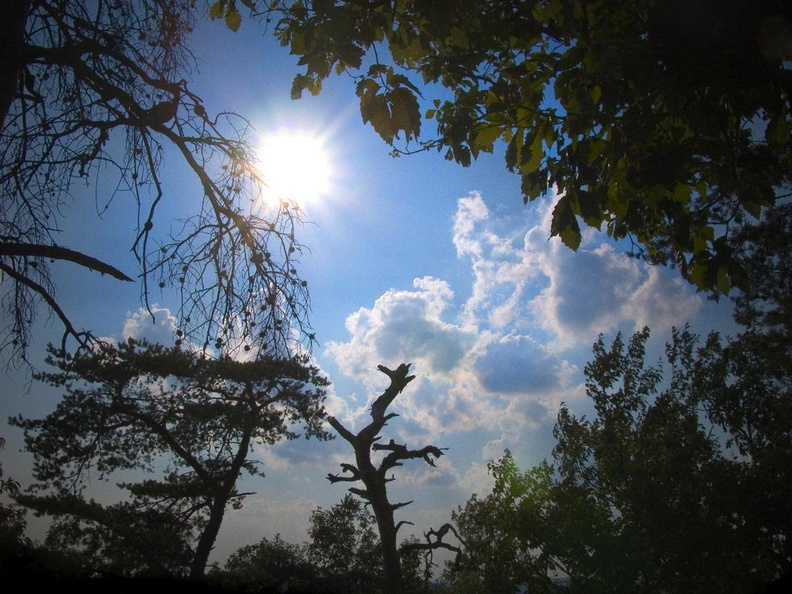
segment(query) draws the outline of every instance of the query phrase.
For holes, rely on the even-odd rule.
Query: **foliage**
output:
[[[193,0],[139,2],[134,0],[49,2],[42,0],[9,0],[0,7],[0,49],[4,56],[0,71],[0,255],[5,321],[1,346],[10,356],[25,359],[37,304],[44,302],[64,328],[62,348],[70,337],[85,345],[93,336],[74,322],[59,302],[52,264],[69,263],[126,281],[139,274],[141,297],[146,307],[157,290],[174,289],[179,298],[177,341],[188,339],[199,345],[251,349],[258,347],[280,354],[296,338],[312,341],[307,319],[308,302],[307,285],[296,272],[301,247],[294,236],[302,215],[291,202],[268,205],[259,200],[261,184],[252,147],[247,143],[249,124],[236,114],[214,113],[188,85],[194,71],[188,41],[200,9]],[[118,234],[105,233],[105,243],[88,253],[79,250],[80,225],[101,224],[101,217],[113,202],[128,202],[135,211],[128,233],[139,270],[123,272],[104,260]],[[186,208],[176,203],[161,165],[167,155],[169,171],[180,167],[195,180],[194,187],[179,186]],[[72,206],[82,213],[86,186],[94,186],[98,219],[74,223]],[[227,25],[231,26],[238,11],[233,0],[222,2]],[[162,208],[183,213],[183,220],[170,221]]]
[[[751,221],[776,200],[777,189],[790,187],[792,128],[792,10],[787,2],[735,0],[596,0],[440,0],[372,1],[284,0],[270,4],[280,14],[276,32],[305,70],[294,78],[293,96],[321,91],[322,81],[334,73],[353,73],[362,117],[391,145],[417,140],[426,121],[435,124],[437,137],[418,146],[443,151],[446,158],[466,166],[481,154],[505,148],[506,167],[521,176],[524,201],[534,200],[554,186],[560,195],[549,231],[574,250],[581,244],[580,220],[617,238],[630,238],[637,252],[652,262],[673,263],[699,289],[727,292],[731,286],[747,289],[745,274],[727,240],[736,223]]]
[[[514,591],[520,584],[538,592],[710,592],[714,591],[753,592],[792,567],[792,517],[786,504],[790,497],[792,418],[788,364],[783,384],[757,356],[751,364],[764,366],[760,371],[734,358],[747,353],[739,338],[722,347],[720,337],[712,333],[702,347],[688,330],[675,331],[666,352],[671,373],[645,364],[645,344],[650,334],[646,328],[625,344],[619,335],[608,349],[601,338],[594,346],[594,360],[586,366],[587,391],[595,410],[594,418],[576,417],[563,406],[554,431],[557,441],[552,460],[522,473],[509,453],[490,467],[497,484],[486,498],[473,497],[454,517],[467,555],[446,573],[460,592],[488,591],[496,583],[499,591]]]
[[[250,453],[254,444],[270,444],[298,437],[293,425],[304,423],[306,437],[331,438],[322,426],[325,378],[301,356],[283,360],[263,356],[243,363],[224,356],[217,360],[175,347],[171,348],[130,340],[126,343],[71,355],[50,347],[49,363],[59,368],[58,373],[37,373],[36,378],[66,392],[56,409],[44,419],[11,418],[11,423],[24,429],[27,448],[35,457],[33,472],[38,482],[29,493],[16,499],[42,513],[64,518],[50,532],[50,540],[65,547],[69,541],[79,543],[92,563],[120,564],[126,572],[143,571],[152,567],[135,559],[134,554],[149,558],[153,568],[187,561],[193,578],[202,575],[228,505],[239,507],[245,495],[235,487],[242,472],[263,475]],[[107,481],[115,472],[142,472],[146,479],[118,484],[129,493],[129,502],[108,506],[84,500],[81,493],[92,476]],[[133,543],[147,543],[135,554]]]
[[[309,530],[310,542],[307,548],[308,557],[320,572],[326,575],[356,574],[369,577],[382,575],[382,552],[378,537],[375,531],[376,520],[360,501],[348,493],[341,502],[332,506],[329,510],[317,509],[311,513]]]
[[[283,541],[279,534],[272,540],[265,538],[255,544],[242,547],[231,555],[222,570],[214,568],[209,576],[212,580],[222,583],[226,588],[239,589],[252,592],[275,591],[279,588],[287,587],[289,591],[304,591],[303,586],[310,582],[310,578],[316,574],[315,569],[306,558],[306,545],[295,545]]]
[[[231,556],[222,570],[217,569],[209,576],[227,587],[242,588],[248,591],[259,591],[263,588],[269,591],[284,590],[302,592],[380,592],[379,584],[383,571],[382,552],[378,536],[374,529],[376,519],[359,500],[348,493],[343,500],[326,510],[319,507],[311,513],[308,533],[310,542],[299,545],[285,543],[277,534],[274,540],[264,538],[258,543],[240,548]],[[413,552],[401,557],[408,591],[413,592],[423,591],[420,570],[420,556]]]
[[[775,343],[784,343],[784,337],[789,338],[789,322],[792,318],[792,203],[785,203],[764,211],[761,223],[740,228],[735,234],[732,247],[744,263],[749,275],[750,290],[735,297],[735,320],[753,331],[761,331],[766,339]],[[787,339],[786,348],[792,347]]]

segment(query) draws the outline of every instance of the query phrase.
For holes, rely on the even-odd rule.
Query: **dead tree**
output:
[[[402,363],[395,371],[379,364],[378,369],[390,378],[390,385],[373,403],[371,409],[372,421],[355,435],[333,416],[328,418],[329,423],[341,436],[353,446],[355,454],[355,464],[342,463],[343,475],[329,473],[327,477],[330,482],[362,482],[365,488],[349,487],[349,491],[361,497],[370,504],[375,514],[382,546],[384,578],[383,591],[389,593],[402,593],[405,588],[400,561],[401,551],[397,546],[397,534],[401,526],[411,522],[401,521],[395,524],[394,511],[413,502],[391,503],[388,499],[386,485],[395,478],[386,476],[389,471],[402,464],[403,460],[422,458],[433,467],[435,459],[443,455],[443,448],[429,445],[417,450],[408,449],[406,444],[396,444],[392,438],[386,445],[377,442],[382,438],[379,434],[387,421],[399,415],[393,412],[387,413],[388,408],[395,398],[415,376],[408,375],[411,364]],[[429,550],[443,548],[458,551],[454,546],[442,542],[442,535],[449,531],[444,527],[438,532],[433,531],[429,534],[436,536],[433,541],[428,534],[426,543],[415,543],[404,545],[412,549]],[[372,459],[372,451],[388,452],[377,466]]]

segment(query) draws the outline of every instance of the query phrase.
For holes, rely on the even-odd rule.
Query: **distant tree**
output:
[[[375,530],[376,520],[360,500],[348,493],[342,501],[327,510],[319,508],[311,513],[309,531],[310,541],[307,548],[307,556],[322,575],[348,576],[368,583],[370,588],[382,574],[382,551],[378,536]]]
[[[324,592],[370,593],[380,591],[383,573],[382,552],[378,536],[374,529],[376,520],[360,500],[348,493],[343,500],[327,509],[317,508],[310,514],[309,542],[298,545],[283,542],[278,534],[273,541],[264,537],[259,543],[241,548],[231,555],[223,570],[214,570],[210,577],[226,586],[257,592],[263,588],[267,591]],[[423,592],[419,550],[414,548],[401,559],[408,592]],[[416,541],[405,541],[405,546]]]
[[[51,347],[49,362],[61,371],[36,374],[36,378],[66,392],[54,412],[39,420],[12,417],[11,423],[24,429],[27,449],[35,456],[33,473],[38,483],[16,500],[41,512],[58,517],[49,539],[65,547],[70,540],[89,554],[89,560],[129,573],[163,566],[167,573],[175,565],[187,566],[192,577],[202,576],[228,505],[239,507],[245,495],[236,489],[241,472],[263,475],[251,453],[254,444],[270,444],[298,437],[293,425],[304,423],[306,437],[331,438],[323,428],[325,378],[305,358],[277,359],[264,356],[243,363],[224,356],[216,360],[190,351],[130,340],[123,344],[70,355]],[[82,493],[92,475],[104,481],[122,470],[161,476],[118,485],[129,492],[129,500],[109,507],[83,498]]]
[[[29,546],[30,542],[25,533],[26,528],[25,511],[20,507],[12,504],[0,503],[0,576],[5,572],[7,563],[13,563],[17,556]],[[17,482],[9,478],[4,478],[2,464],[0,464],[0,495],[18,492],[19,486]],[[0,437],[0,452],[4,449],[6,443],[4,438]]]
[[[747,288],[745,273],[727,241],[736,224],[759,218],[762,208],[776,203],[778,192],[790,194],[792,131],[792,4],[775,0],[525,0],[488,0],[328,1],[285,0],[269,4],[277,13],[277,34],[305,69],[294,78],[292,96],[317,92],[331,72],[353,74],[362,116],[398,154],[427,148],[445,152],[445,158],[467,166],[480,155],[504,146],[506,167],[521,176],[524,201],[532,201],[554,186],[561,195],[553,213],[550,233],[575,250],[581,242],[580,221],[632,242],[635,252],[652,262],[677,264],[683,276],[701,289],[727,292],[732,285]],[[436,125],[436,138],[419,140],[425,120]]]
[[[432,530],[426,536],[426,542],[407,542],[397,547],[397,534],[402,525],[411,523],[406,521],[395,522],[394,511],[411,503],[407,502],[391,504],[387,494],[387,483],[395,479],[387,477],[387,473],[407,460],[421,458],[434,467],[434,460],[443,455],[443,449],[430,445],[417,450],[409,450],[405,444],[398,444],[392,439],[386,444],[378,443],[381,439],[380,432],[389,420],[399,415],[386,411],[396,397],[415,376],[408,375],[410,364],[401,364],[395,371],[379,364],[378,369],[390,378],[390,385],[371,405],[372,421],[355,435],[334,417],[328,417],[328,422],[354,448],[355,464],[342,463],[343,475],[327,474],[329,482],[363,482],[364,488],[350,486],[349,491],[364,499],[372,508],[377,524],[382,555],[383,570],[382,591],[388,593],[401,593],[407,589],[402,561],[406,555],[421,551],[430,552],[439,548],[457,550],[455,546],[442,541],[444,535],[452,528],[449,524],[437,531]],[[372,452],[388,452],[379,460],[372,460]]]
[[[226,562],[223,569],[213,568],[209,576],[212,581],[217,582],[227,588],[253,592],[286,590],[292,592],[307,591],[306,588],[310,587],[317,570],[307,559],[305,544],[297,545],[283,541],[279,534],[273,539],[264,538],[256,544],[244,546],[233,553]]]
[[[214,114],[188,86],[194,71],[188,41],[203,3],[190,0],[47,1],[43,0],[7,0],[0,5],[0,271],[4,318],[0,348],[10,360],[25,359],[37,305],[43,302],[64,327],[62,349],[69,338],[84,344],[92,338],[62,306],[52,275],[52,264],[69,263],[125,281],[139,276],[141,297],[147,308],[156,290],[175,288],[179,296],[179,339],[188,338],[199,345],[228,345],[244,348],[260,347],[279,353],[295,338],[312,341],[307,320],[307,287],[295,268],[301,248],[294,233],[302,218],[297,206],[285,201],[269,206],[260,199],[261,180],[252,147],[247,143],[249,125],[243,118],[229,113]],[[123,272],[106,260],[108,249],[118,240],[113,232],[105,232],[106,244],[88,248],[62,240],[62,231],[73,228],[72,206],[81,207],[83,189],[90,184],[96,186],[96,204],[90,207],[102,214],[113,201],[130,201],[133,241],[130,246],[139,264],[136,270]],[[159,214],[172,197],[161,168],[166,157],[169,170],[182,168],[195,179],[195,189],[182,185],[177,192],[188,192],[183,219],[174,221]],[[231,30],[240,27],[241,15],[233,0],[228,6],[211,6],[210,17],[223,18]]]
[[[701,347],[689,330],[675,331],[666,352],[671,374],[645,364],[645,344],[650,334],[646,328],[625,344],[619,335],[608,349],[601,338],[594,346],[594,360],[585,367],[587,392],[596,410],[593,418],[576,417],[563,406],[553,433],[558,441],[551,460],[522,473],[510,453],[490,467],[496,483],[490,496],[473,498],[453,516],[466,551],[458,564],[448,569],[447,576],[459,592],[484,592],[497,583],[499,592],[526,585],[533,592],[754,592],[792,568],[792,516],[788,505],[792,472],[792,394],[766,369],[755,372],[745,360],[732,365],[733,357],[715,333]],[[564,578],[563,588],[553,577]]]

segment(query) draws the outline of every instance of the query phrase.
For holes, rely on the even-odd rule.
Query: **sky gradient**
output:
[[[301,257],[300,274],[310,284],[316,337],[315,360],[332,381],[327,409],[355,432],[369,420],[367,406],[388,384],[376,366],[412,362],[416,378],[390,408],[399,414],[382,434],[416,449],[428,444],[449,448],[435,469],[415,460],[396,470],[396,481],[389,484],[392,502],[415,500],[397,512],[397,520],[413,521],[415,535],[449,520],[451,511],[475,493],[486,494],[491,486],[485,465],[509,448],[523,469],[550,456],[554,418],[562,401],[580,415],[590,411],[583,389],[583,369],[600,332],[610,341],[619,330],[627,334],[648,325],[652,330],[648,361],[659,361],[672,327],[690,323],[693,332],[734,332],[729,302],[710,302],[680,278],[678,271],[651,267],[625,254],[629,246],[612,243],[605,234],[588,229],[576,254],[548,235],[554,195],[523,206],[518,177],[505,171],[502,154],[485,155],[466,170],[433,152],[395,158],[375,132],[361,122],[353,80],[345,75],[329,80],[322,95],[293,101],[288,98],[296,61],[256,24],[246,22],[236,35],[219,23],[203,23],[192,41],[198,62],[193,85],[210,111],[235,111],[246,116],[261,134],[284,129],[299,130],[320,137],[330,158],[331,180],[323,198],[304,205],[309,222],[299,231],[298,240],[311,250]],[[339,502],[346,492],[344,483],[332,485],[324,477],[354,456],[348,444],[340,438],[328,443],[300,440],[257,449],[267,478],[246,479],[244,490],[254,490],[241,511],[229,511],[213,558],[221,559],[240,546],[280,533],[286,541],[304,542],[310,511]],[[77,325],[118,340],[135,337],[172,344],[176,303],[171,294],[153,295],[155,320],[140,307],[140,287],[63,266],[54,273],[59,298]],[[101,245],[110,263],[126,271],[136,269],[129,248],[134,241],[134,206],[118,198],[105,210],[107,180],[100,177],[77,191],[78,205],[69,215],[62,243],[74,248]],[[2,457],[5,473],[26,485],[30,458],[18,453],[22,436],[6,424],[8,415],[43,416],[53,408],[59,394],[34,382],[26,391],[27,374],[22,370],[0,376],[0,433],[9,441]],[[199,193],[195,181],[174,168],[165,178],[166,207],[177,217]],[[30,360],[40,363],[47,342],[59,339],[59,327],[41,314]],[[113,498],[113,488],[91,485],[98,498]]]

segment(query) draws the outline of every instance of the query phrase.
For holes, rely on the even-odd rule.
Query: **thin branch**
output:
[[[65,350],[66,339],[71,336],[77,340],[79,344],[85,345],[90,337],[90,333],[86,332],[77,332],[69,319],[50,293],[46,288],[25,276],[20,274],[12,268],[8,266],[4,263],[0,262],[0,269],[17,282],[29,288],[41,296],[60,320],[64,328],[64,333],[62,337],[62,349]]]

